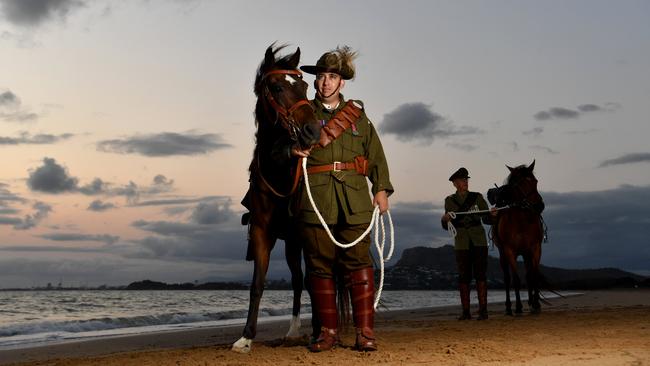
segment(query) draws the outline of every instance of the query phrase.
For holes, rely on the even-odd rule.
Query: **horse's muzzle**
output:
[[[302,150],[303,149],[307,149],[314,145],[318,143],[320,138],[320,134],[322,127],[317,123],[309,123],[304,125],[298,137],[298,142]]]

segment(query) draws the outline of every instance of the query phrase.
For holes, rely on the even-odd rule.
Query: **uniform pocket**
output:
[[[344,184],[349,211],[353,214],[372,211],[373,209],[372,202],[371,200],[366,177],[361,175],[351,175],[346,178]]]

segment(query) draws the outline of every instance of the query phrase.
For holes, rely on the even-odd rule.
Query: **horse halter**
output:
[[[295,129],[300,129],[295,125],[295,121],[293,114],[297,109],[304,105],[310,105],[308,99],[301,99],[296,102],[288,108],[287,108],[276,101],[266,84],[264,86],[265,90],[264,95],[266,99],[280,117],[281,116],[283,121],[286,122],[293,131],[295,134]],[[260,80],[261,84],[268,76],[277,74],[290,75],[297,75],[302,79],[302,72],[298,70],[284,70],[280,69],[270,71],[264,74]]]

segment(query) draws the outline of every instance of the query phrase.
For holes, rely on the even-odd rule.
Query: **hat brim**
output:
[[[352,76],[342,74],[339,69],[330,68],[326,68],[314,65],[305,65],[300,67],[300,69],[304,72],[309,74],[316,75],[319,73],[323,73],[327,72],[331,73],[335,73],[341,76],[342,79],[346,80],[350,80]]]
[[[449,181],[453,182],[453,180],[458,179],[468,179],[471,177],[467,176],[468,177],[460,176],[451,176],[449,179]]]

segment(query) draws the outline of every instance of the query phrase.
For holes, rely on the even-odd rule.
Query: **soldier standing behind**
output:
[[[340,92],[346,81],[354,77],[355,71],[353,60],[357,55],[346,46],[323,54],[315,65],[300,67],[304,72],[316,75],[315,85],[316,97],[311,102],[317,116],[324,126],[319,147],[302,151],[298,146],[288,146],[285,155],[306,157],[311,191],[317,207],[338,242],[348,243],[354,241],[363,233],[370,223],[374,206],[378,206],[382,214],[388,210],[388,196],[393,192],[386,160],[377,132],[365,113],[362,102],[354,100],[346,101]],[[299,236],[304,246],[305,259],[310,293],[321,327],[319,336],[309,347],[311,351],[316,352],[332,349],[338,342],[335,276],[342,273],[351,295],[354,325],[356,329],[356,349],[363,351],[373,351],[377,349],[374,333],[374,274],[370,251],[370,237],[366,236],[363,240],[351,248],[343,249],[333,243],[322,226],[307,196],[305,184],[293,197],[294,201],[290,206],[291,214],[297,219]],[[373,200],[369,195],[367,178],[372,184]],[[336,120],[347,121],[348,128],[339,123],[333,124]]]
[[[461,167],[454,173],[449,178],[457,192],[445,198],[445,213],[441,219],[442,227],[447,231],[450,220],[457,230],[455,238],[455,248],[457,267],[459,274],[459,287],[462,309],[462,313],[458,320],[471,319],[470,308],[470,283],[473,275],[476,281],[476,286],[479,303],[479,309],[478,320],[484,320],[488,318],[487,307],[487,287],[486,278],[488,247],[484,228],[481,221],[487,225],[491,224],[491,217],[496,216],[497,212],[494,208],[490,210],[490,214],[480,214],[458,215],[454,220],[448,212],[459,212],[487,210],[488,206],[480,192],[469,192],[468,179],[470,178],[466,168]]]

